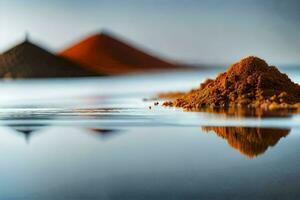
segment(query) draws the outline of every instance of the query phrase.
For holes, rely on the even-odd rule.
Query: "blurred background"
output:
[[[189,63],[216,65],[227,65],[247,55],[255,55],[263,58],[272,64],[290,66],[300,64],[300,42],[299,38],[300,32],[300,2],[296,0],[266,0],[262,1],[258,0],[157,0],[96,0],[82,1],[54,0],[50,1],[36,0],[0,0],[0,52],[3,52],[24,39],[27,32],[30,39],[54,52],[60,51],[88,35],[104,30],[110,31],[121,37],[138,45],[170,59],[183,61]]]

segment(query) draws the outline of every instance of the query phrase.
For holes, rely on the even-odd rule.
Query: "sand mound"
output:
[[[171,102],[167,102],[164,104],[178,107],[182,107],[189,110],[196,110],[208,106],[226,107],[227,106],[248,106],[259,107],[263,106],[276,107],[282,107],[295,104],[300,102],[300,86],[292,82],[287,75],[282,73],[275,66],[270,66],[263,60],[254,56],[250,56],[234,64],[225,72],[217,76],[215,80],[209,79],[202,83],[200,87],[191,91]]]
[[[4,78],[41,78],[64,77],[72,77],[91,76],[95,76],[99,74],[97,74],[83,68],[77,64],[64,58],[54,55],[47,51],[27,41],[26,41],[3,53],[0,57],[0,76]]]
[[[119,74],[140,72],[162,70],[162,69],[167,70],[180,68],[178,66],[151,55],[141,50],[122,41],[108,33],[100,33],[92,36],[67,49],[60,53],[60,55],[80,64],[87,66],[91,69],[97,72],[111,75],[115,75]]]

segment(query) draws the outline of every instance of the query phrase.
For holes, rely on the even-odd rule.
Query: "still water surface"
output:
[[[1,94],[0,103],[0,199],[43,199],[47,200],[84,199],[186,199],[300,199],[300,115],[285,113],[278,117],[270,116],[260,118],[208,113],[183,112],[179,109],[165,108],[153,105],[154,101],[143,101],[143,99],[153,97],[157,93],[176,89],[186,90],[196,86],[207,77],[214,77],[217,71],[204,71],[191,73],[161,74],[133,77],[135,76],[95,79],[19,81],[1,82],[0,87]],[[286,70],[294,81],[300,83],[300,72]]]

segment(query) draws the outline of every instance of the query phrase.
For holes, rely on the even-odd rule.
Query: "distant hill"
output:
[[[60,55],[73,61],[88,67],[93,70],[99,73],[103,73],[111,75],[114,75],[130,73],[135,73],[153,71],[184,69],[184,67],[164,60],[155,56],[151,55],[136,47],[127,43],[108,33],[101,33],[89,37],[78,43],[68,48],[60,53]]]
[[[42,78],[65,77],[71,77],[94,76],[101,75],[101,74],[94,72],[83,67],[67,59],[60,56],[57,56],[34,44],[28,41],[24,41],[23,43],[19,44],[11,49],[0,55],[0,77],[7,78]]]

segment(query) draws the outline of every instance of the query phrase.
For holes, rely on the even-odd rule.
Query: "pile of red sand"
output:
[[[57,56],[38,46],[28,41],[24,41],[16,46],[0,55],[0,77],[5,78],[42,78],[65,77],[73,77],[92,76],[96,76],[100,75],[77,64],[64,58]]]
[[[181,66],[168,62],[144,52],[116,38],[107,33],[100,33],[92,36],[65,50],[60,53],[60,55],[71,60],[89,68],[90,69],[99,73],[103,73],[109,75],[114,75],[130,73],[134,73],[150,71],[155,71],[177,69],[181,68]]]
[[[275,108],[280,107],[286,107],[300,103],[300,86],[289,79],[287,75],[282,73],[275,66],[270,66],[263,60],[254,56],[250,56],[230,66],[230,68],[225,72],[217,76],[215,80],[209,79],[202,83],[200,87],[180,96],[173,101],[165,102],[164,105],[169,106],[181,107],[187,110],[198,110],[204,107],[210,106],[215,107],[242,106]]]

